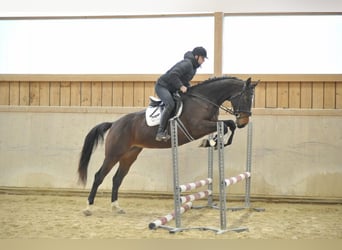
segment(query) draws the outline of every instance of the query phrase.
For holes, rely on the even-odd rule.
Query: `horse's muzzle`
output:
[[[237,127],[240,128],[244,128],[247,124],[237,124]]]
[[[241,114],[239,115],[238,115],[236,120],[236,124],[238,128],[242,128],[246,126],[248,124],[249,120],[249,115],[245,115]]]

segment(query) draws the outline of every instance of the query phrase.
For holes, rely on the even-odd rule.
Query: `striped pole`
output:
[[[149,224],[149,229],[155,229],[161,226],[161,225],[165,225],[168,222],[175,218],[175,212],[173,212],[169,214],[154,221]],[[187,203],[180,207],[180,214],[181,214],[189,210],[192,206],[192,202],[187,202]]]
[[[206,178],[206,179],[198,181],[192,183],[184,184],[179,186],[181,192],[183,192],[195,189],[209,184],[212,183],[212,178]]]
[[[185,196],[181,196],[181,202],[182,204],[190,201],[192,202],[192,201],[205,198],[212,194],[212,191],[210,190],[204,190],[206,191],[202,191],[194,194],[190,194]]]
[[[234,184],[243,180],[250,177],[251,176],[250,172],[245,172],[241,174],[239,174],[239,175],[235,177],[231,177],[227,179],[225,179],[225,184],[227,188],[230,185]]]

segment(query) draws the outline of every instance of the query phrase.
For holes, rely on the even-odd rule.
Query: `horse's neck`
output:
[[[204,86],[201,88],[196,89],[196,91],[194,91],[194,95],[198,94],[217,104],[217,105],[221,105],[224,101],[233,96],[241,91],[242,87],[242,85],[238,82],[236,81],[224,82],[221,81],[229,81],[227,80],[220,80],[220,82],[218,82],[208,83],[208,86]]]

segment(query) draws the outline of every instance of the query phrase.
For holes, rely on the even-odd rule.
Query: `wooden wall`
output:
[[[70,82],[66,81],[58,82],[54,81],[48,82],[16,82],[0,82],[0,105],[50,106],[117,106],[142,107],[147,105],[149,95],[154,95],[154,82],[113,82],[109,81],[79,82]]]
[[[342,109],[342,81],[328,82],[288,82],[282,81],[280,82],[261,82],[256,89],[255,106],[257,108],[289,108],[312,109]]]
[[[84,79],[78,79],[54,76],[49,79],[49,77],[31,79],[30,77],[6,77],[9,79],[0,79],[0,105],[18,106],[94,106],[99,107],[103,106],[126,107],[144,107],[148,105],[150,95],[155,95],[154,90],[155,81],[150,79],[157,78],[157,76],[143,77],[139,81],[139,77],[122,77],[121,81],[116,79],[111,81],[110,77],[100,78],[95,76]],[[254,106],[258,108],[332,109],[342,109],[342,80],[340,76],[321,77],[315,78],[304,76],[303,77],[297,76],[295,79],[291,76],[280,76],[267,77],[259,76],[252,76],[253,80],[262,79],[256,90]],[[194,84],[208,78],[205,75],[196,79],[193,83]],[[243,79],[247,78],[242,76]]]

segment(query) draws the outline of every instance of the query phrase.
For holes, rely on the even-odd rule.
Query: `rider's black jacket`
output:
[[[166,88],[171,92],[173,93],[180,89],[181,86],[183,85],[187,87],[190,87],[190,82],[196,73],[197,68],[200,66],[191,51],[189,51],[184,54],[184,59],[176,64],[158,79],[157,84]]]

